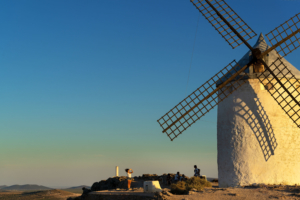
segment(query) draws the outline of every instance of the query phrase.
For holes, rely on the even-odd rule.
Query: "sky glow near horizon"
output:
[[[217,108],[213,110],[172,142],[163,132],[156,120],[158,119],[234,59],[239,60],[248,50],[244,44],[233,50],[205,19],[202,15],[200,16],[191,71],[187,85],[190,64],[199,13],[190,1],[175,0],[171,3],[166,1],[80,1],[76,0],[54,1],[14,1],[0,1],[1,12],[0,65],[1,108],[0,123],[1,136],[0,145],[0,185],[27,184],[36,184],[48,186],[62,186],[91,185],[95,182],[114,176],[115,166],[119,166],[121,175],[125,175],[125,168],[132,168],[136,177],[145,173],[174,173],[178,171],[190,177],[193,173],[193,165],[197,163],[202,173],[210,177],[217,177],[217,144],[216,133]],[[268,0],[260,1],[225,0],[257,34],[266,34],[299,12],[300,1]],[[299,69],[300,63],[298,48],[285,58]],[[253,46],[258,38],[256,37],[248,42]]]

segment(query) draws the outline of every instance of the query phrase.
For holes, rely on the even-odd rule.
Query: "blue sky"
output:
[[[137,176],[146,173],[175,173],[179,171],[189,176],[193,174],[193,165],[197,163],[202,173],[210,177],[217,177],[216,108],[172,142],[162,132],[157,120],[212,76],[234,59],[238,60],[248,51],[245,45],[232,49],[188,0],[161,1],[157,0],[140,1],[136,0],[122,1],[80,1],[76,0],[52,1],[13,1],[0,1],[1,13],[0,61],[1,69],[0,78],[1,104],[0,127],[0,185],[25,184],[40,184],[48,186],[71,186],[85,184],[90,185],[94,182],[113,176],[115,166],[120,166],[120,175],[125,175],[124,168],[131,167]],[[226,1],[257,34],[267,33],[299,12],[300,0],[268,0],[262,1],[228,0]],[[286,57],[296,68],[300,66],[299,49]],[[189,71],[198,18],[199,22],[190,76]],[[252,45],[256,42],[257,37],[248,42]]]

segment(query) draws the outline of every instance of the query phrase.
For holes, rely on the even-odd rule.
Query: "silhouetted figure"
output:
[[[194,176],[196,177],[200,177],[200,169],[197,168],[197,165],[194,165]]]
[[[167,177],[167,185],[171,185],[171,183],[172,179],[170,174],[168,174]]]
[[[184,174],[182,174],[181,178],[180,176],[180,181],[186,181],[187,180]]]
[[[179,181],[180,179],[180,172],[177,172],[177,173],[174,178],[174,181],[175,183]]]

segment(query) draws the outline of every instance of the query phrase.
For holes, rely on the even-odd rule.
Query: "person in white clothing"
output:
[[[127,174],[128,188],[129,190],[131,186],[131,182],[132,180],[131,175],[133,172],[133,170],[131,169],[127,169],[129,168],[125,169],[125,170]]]

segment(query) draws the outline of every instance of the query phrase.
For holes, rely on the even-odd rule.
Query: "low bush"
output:
[[[176,194],[186,194],[188,191],[186,186],[186,182],[184,181],[179,181],[176,183],[171,184],[171,193]]]
[[[194,188],[195,189],[199,191],[203,190],[204,187],[210,187],[212,186],[211,183],[204,179],[200,179],[200,177],[193,177],[185,181],[178,181],[177,183],[171,184],[171,192],[174,194],[187,194],[190,190]]]

